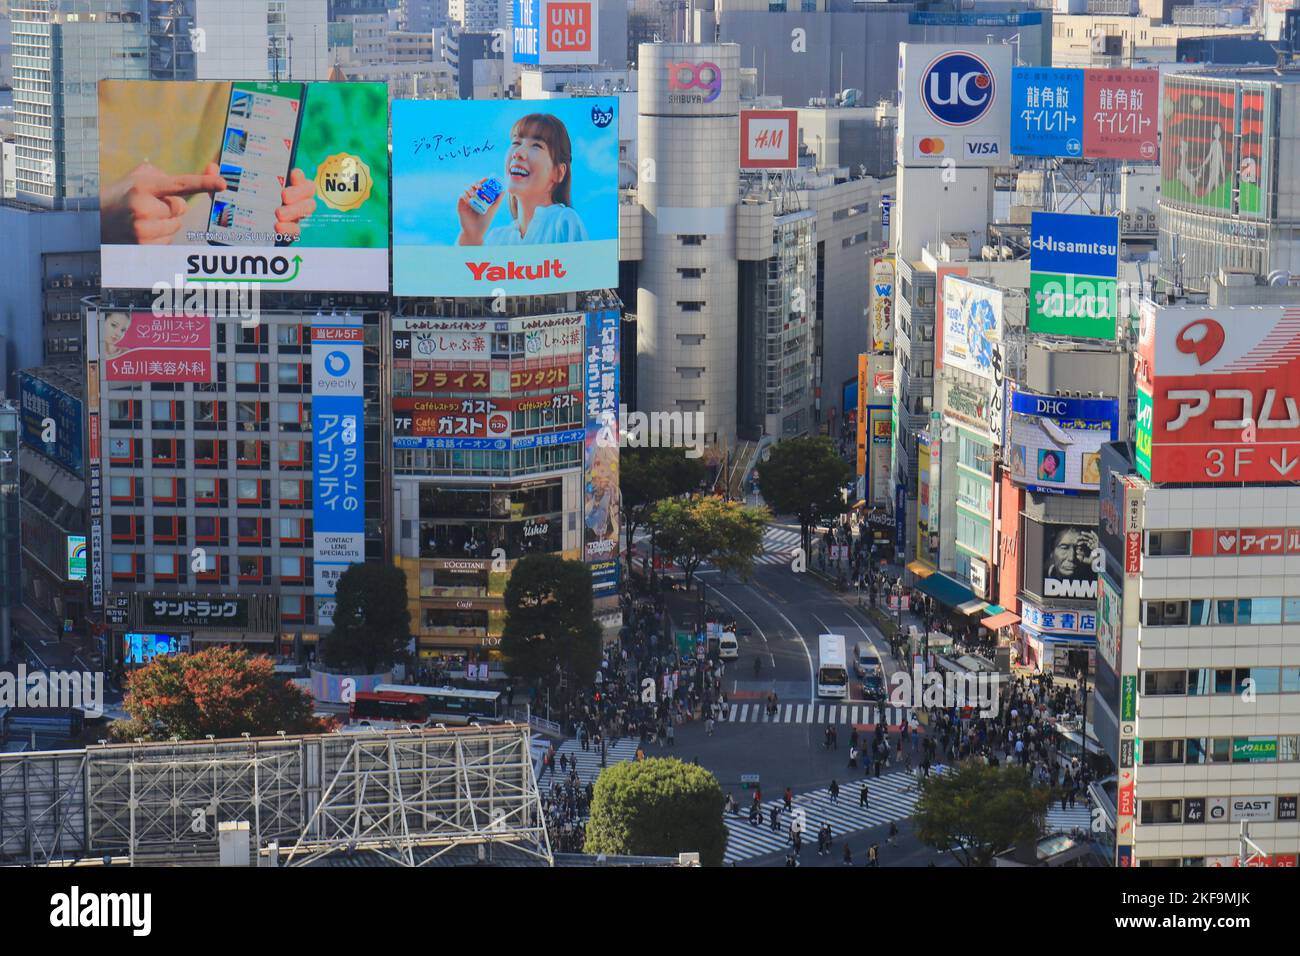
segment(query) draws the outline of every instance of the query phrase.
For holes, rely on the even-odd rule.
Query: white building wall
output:
[[[642,262],[637,303],[638,331],[638,403],[646,411],[701,411],[707,441],[735,443],[737,376],[737,279],[735,213],[739,184],[738,167],[739,47],[735,45],[642,44],[640,52],[638,156],[643,165],[648,158],[653,164],[639,180],[638,197],[643,209]],[[722,87],[716,99],[708,103],[681,102],[681,97],[709,91],[669,91],[668,63],[715,63],[722,71]],[[686,278],[679,269],[705,269],[700,278]],[[684,311],[679,302],[703,302],[699,311]],[[683,235],[704,236],[699,244],[684,244]]]
[[[1300,693],[1258,694],[1250,701],[1241,692],[1200,696],[1152,696],[1141,693],[1144,671],[1157,669],[1275,667],[1300,669],[1300,624],[1276,624],[1140,627],[1138,641],[1139,686],[1137,736],[1144,741],[1177,738],[1252,737],[1279,738],[1300,736]],[[1297,795],[1300,791],[1300,760],[1274,762],[1138,765],[1136,779],[1135,858],[1141,860],[1238,855],[1240,823],[1228,821],[1199,824],[1141,824],[1141,802],[1145,799]],[[1300,556],[1186,556],[1154,557],[1144,553],[1139,586],[1142,601],[1217,598],[1300,597]],[[1145,503],[1145,531],[1300,527],[1300,488],[1149,488]],[[1252,821],[1250,837],[1270,854],[1300,853],[1300,823],[1293,821]]]

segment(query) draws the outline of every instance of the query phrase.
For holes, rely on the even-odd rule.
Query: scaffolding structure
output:
[[[246,822],[256,856],[269,865],[309,866],[334,853],[365,851],[406,867],[435,864],[448,851],[466,846],[506,844],[545,865],[554,865],[530,753],[528,727],[509,724],[503,726],[340,733],[293,737],[105,745],[83,750],[0,755],[0,865],[65,865],[90,860],[137,865],[213,864],[219,859],[218,829],[221,823]]]

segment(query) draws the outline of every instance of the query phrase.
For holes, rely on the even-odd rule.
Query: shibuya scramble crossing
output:
[[[1215,930],[1262,926],[1270,870],[1300,866],[1300,365],[1300,208],[1291,153],[1300,121],[1295,12],[1270,4],[1106,13],[1034,5],[732,5],[683,13],[665,0],[513,0],[500,8],[420,2],[33,0],[0,6],[0,264],[0,332],[6,344],[0,454],[0,863],[56,882],[33,909],[41,925],[169,934],[181,884],[210,867],[588,869],[882,869],[924,872],[1072,870],[1105,905],[1079,908],[1109,926]],[[180,877],[146,887],[153,865]]]

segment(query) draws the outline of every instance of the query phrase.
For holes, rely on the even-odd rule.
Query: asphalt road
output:
[[[729,663],[723,685],[729,696],[757,694],[761,698],[774,689],[782,703],[810,702],[816,699],[815,673],[819,634],[836,633],[844,635],[850,657],[857,641],[868,640],[874,644],[888,675],[899,669],[890,655],[887,642],[866,615],[857,606],[854,592],[836,592],[808,572],[798,573],[786,566],[759,564],[749,582],[723,578],[717,572],[705,572],[702,577],[709,585],[708,600],[735,613],[739,624],[752,626],[753,634],[740,640],[740,660]],[[850,701],[864,702],[861,685],[854,675],[850,682]],[[754,678],[753,661],[755,656],[763,658],[759,678]]]

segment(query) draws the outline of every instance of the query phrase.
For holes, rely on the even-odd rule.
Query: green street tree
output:
[[[707,560],[726,572],[748,579],[752,571],[755,558],[761,553],[763,532],[770,515],[766,508],[747,505],[737,501],[727,501],[717,496],[701,496],[688,499],[669,499],[657,503],[650,519],[656,529],[657,548],[666,554],[686,574],[686,583],[689,587],[700,564]]]
[[[245,732],[255,737],[274,736],[278,730],[290,734],[325,733],[331,725],[314,717],[312,697],[274,671],[273,661],[265,657],[250,657],[245,651],[215,646],[192,654],[161,655],[129,676],[124,707],[130,719],[112,722],[109,734],[119,740],[203,739],[208,733],[219,739],[238,737]]]
[[[563,675],[572,683],[584,685],[599,668],[602,631],[595,619],[590,568],[583,562],[567,560],[552,554],[531,554],[519,559],[512,572],[504,594],[506,614],[501,647],[509,671],[513,676],[531,683],[554,687],[558,676]]]
[[[828,436],[812,436],[782,440],[771,447],[768,461],[760,461],[757,468],[760,491],[764,500],[776,514],[794,514],[800,522],[805,556],[810,553],[810,534],[814,521],[820,517],[838,515],[848,508],[840,491],[852,476],[852,467],[838,455]]]
[[[333,630],[322,639],[320,650],[321,661],[329,668],[339,671],[370,674],[386,672],[397,662],[406,659],[411,638],[406,576],[403,570],[393,565],[381,563],[352,564],[340,578],[337,587]]]
[[[722,864],[728,836],[722,815],[724,796],[716,777],[704,768],[672,758],[651,758],[645,760],[615,764],[604,770],[596,780],[586,833],[585,853],[592,854],[644,855],[674,857],[683,852],[699,852],[701,865],[716,866]]]
[[[1048,788],[1035,785],[1027,772],[1018,767],[1001,768],[967,761],[950,774],[929,776],[924,782],[913,820],[915,833],[922,842],[942,852],[948,852],[963,866],[989,866],[994,856],[1022,843],[1036,842],[1043,834],[1050,793]]]
[[[625,530],[625,536],[628,567],[632,567],[633,538],[637,530],[648,525],[656,503],[665,499],[684,495],[696,491],[708,472],[703,458],[687,458],[683,449],[643,447],[630,447],[620,450],[620,484]]]

